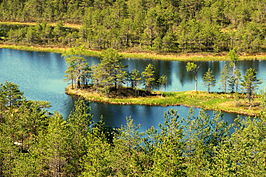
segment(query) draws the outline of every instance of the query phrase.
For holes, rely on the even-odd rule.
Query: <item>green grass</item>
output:
[[[111,104],[132,105],[130,104],[136,105],[140,105],[163,106],[170,106],[181,105],[191,107],[195,107],[202,108],[208,110],[212,110],[221,111],[240,114],[253,116],[257,115],[262,111],[262,107],[259,106],[255,107],[249,107],[247,101],[244,97],[236,101],[233,94],[224,94],[201,92],[203,91],[197,92],[193,91],[175,92],[153,92],[157,94],[163,93],[164,97],[157,95],[159,96],[139,97],[114,98],[110,98],[96,93],[89,92],[85,90],[78,89],[74,89],[66,88],[66,94],[80,96],[87,100],[95,102],[99,102]],[[237,106],[237,103],[243,103],[244,106]],[[256,99],[255,102],[259,102],[259,99]]]
[[[120,52],[123,58],[145,59],[161,60],[182,61],[228,61],[229,59],[225,53],[223,53],[219,56],[215,56],[215,55],[210,53],[188,54],[160,54],[149,52],[151,53],[135,52],[134,53],[123,51],[125,52]],[[68,50],[70,49],[58,46],[34,46],[22,45],[4,44],[0,44],[0,48],[6,48],[20,50],[32,51],[47,52],[59,53],[63,53]],[[264,53],[265,54],[251,55],[244,55],[239,57],[240,60],[255,60],[253,59],[262,60],[266,60],[266,54]],[[86,50],[83,54],[83,55],[88,56],[92,56],[97,57],[101,56],[102,51],[92,50]]]

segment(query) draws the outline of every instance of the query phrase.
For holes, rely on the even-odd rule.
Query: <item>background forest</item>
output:
[[[254,53],[255,52],[265,52],[265,14],[266,4],[265,0],[154,0],[49,0],[45,1],[39,0],[0,0],[0,17],[1,21],[36,22],[41,23],[57,22],[59,24],[55,27],[44,24],[33,27],[27,27],[1,26],[0,31],[2,39],[12,42],[20,42],[28,44],[42,44],[65,45],[74,46],[83,45],[88,48],[95,49],[105,49],[107,48],[139,50],[151,50],[163,52],[215,52],[228,51],[233,48],[240,52]],[[63,23],[80,24],[79,28],[75,29],[63,28]]]

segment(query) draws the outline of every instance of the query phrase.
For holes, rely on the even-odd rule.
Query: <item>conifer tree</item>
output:
[[[243,75],[243,80],[241,84],[242,88],[245,92],[247,95],[247,97],[249,101],[250,104],[253,99],[253,95],[255,94],[256,90],[261,82],[258,78],[257,80],[257,74],[255,70],[251,68],[249,69],[247,69],[247,70],[244,76]]]
[[[67,170],[69,175],[71,174],[74,176],[81,173],[82,169],[81,164],[80,164],[82,159],[86,154],[88,149],[87,148],[87,139],[88,133],[90,133],[91,132],[92,116],[89,112],[88,107],[85,101],[80,99],[80,100],[75,101],[75,105],[74,109],[70,114],[68,117],[67,122],[68,131],[69,135],[69,147],[70,145],[68,156],[68,166]]]
[[[141,80],[141,76],[140,72],[136,69],[135,69],[131,71],[130,76],[131,86],[133,89],[137,89],[136,88]]]
[[[228,84],[228,80],[230,76],[229,73],[230,75],[230,68],[229,64],[225,64],[221,72],[221,80],[222,88],[226,94],[227,90]]]
[[[167,82],[167,76],[165,75],[161,75],[158,80],[159,87],[161,87],[166,88]]]
[[[186,66],[186,70],[189,72],[192,72],[194,76],[195,86],[195,91],[197,91],[198,83],[197,74],[199,70],[199,66],[196,64],[192,62],[188,62]]]
[[[153,85],[155,80],[155,69],[153,65],[151,64],[149,64],[142,73],[142,75],[144,79],[145,86],[148,91],[151,91]]]
[[[216,81],[211,69],[209,68],[207,72],[204,74],[203,79],[204,83],[208,88],[208,93],[210,93],[210,90],[211,86],[215,86],[216,82]]]
[[[37,175],[59,176],[65,176],[67,173],[67,165],[68,167],[67,161],[69,153],[69,134],[67,128],[67,124],[66,122],[59,113],[54,113],[56,114],[49,118],[49,124],[47,128],[47,131],[43,131],[38,137],[37,143],[33,151],[34,154],[37,158],[38,169],[41,169],[39,174]]]

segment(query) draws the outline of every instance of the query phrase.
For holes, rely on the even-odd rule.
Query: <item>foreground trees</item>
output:
[[[239,175],[244,176],[263,175],[265,171],[265,113],[256,118],[247,118],[229,125],[223,121],[220,114],[211,117],[202,111],[197,115],[191,112],[190,116],[181,118],[175,110],[170,110],[165,113],[165,121],[158,130],[152,127],[145,132],[139,132],[139,126],[134,125],[132,118],[128,120],[126,126],[111,131],[105,128],[102,122],[93,124],[92,117],[84,101],[78,100],[73,111],[65,121],[59,113],[50,115],[36,102],[21,99],[15,101],[13,105],[6,104],[0,111],[0,165],[0,176],[7,176],[128,176],[134,174],[140,176],[204,176],[209,175],[218,176],[224,174],[231,176]],[[10,89],[10,83],[4,83],[0,90],[4,92]],[[10,94],[15,95],[16,91]]]
[[[197,115],[191,112],[190,116],[181,118],[175,110],[170,110],[165,113],[165,122],[156,129],[152,127],[144,132],[139,132],[139,126],[134,125],[132,118],[128,120],[126,126],[113,130],[105,128],[103,122],[94,123],[84,101],[80,100],[76,102],[75,108],[66,120],[58,113],[50,115],[36,102],[18,99],[10,107],[8,103],[0,109],[0,176],[105,176],[128,176],[134,174],[141,176],[216,176],[224,175],[233,176],[239,175],[244,176],[263,176],[265,172],[265,136],[266,132],[265,113],[256,118],[246,118],[242,120],[236,119],[235,123],[228,125],[222,118],[220,114],[211,117],[202,111]],[[4,93],[10,83],[4,83],[0,90]]]

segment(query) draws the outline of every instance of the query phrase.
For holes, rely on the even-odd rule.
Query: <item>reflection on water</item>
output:
[[[45,100],[50,102],[52,106],[51,111],[59,111],[66,117],[73,106],[73,101],[71,97],[68,96],[63,92],[68,83],[64,80],[64,72],[67,66],[60,54],[39,52],[32,52],[7,49],[0,49],[0,82],[10,81],[20,85],[21,90],[23,91],[28,99],[37,100]],[[134,119],[136,123],[141,124],[143,128],[147,128],[153,125],[155,126],[159,123],[163,122],[163,116],[164,112],[171,108],[177,109],[181,116],[186,116],[188,113],[188,108],[181,106],[168,107],[148,106],[126,105],[128,106],[102,104],[96,103],[91,103],[92,111],[95,115],[97,121],[102,114],[109,126],[118,127],[125,122],[125,118],[130,116]],[[164,74],[168,77],[168,82],[166,90],[171,91],[175,91],[194,90],[193,74],[186,72],[186,62],[150,60],[142,60],[126,59],[122,62],[128,66],[128,70],[139,69],[137,70],[143,71],[148,64],[151,63],[157,68],[157,75]],[[207,90],[202,83],[202,75],[208,70],[209,66],[213,71],[217,80],[219,80],[221,70],[226,62],[196,62],[200,67],[198,77],[200,90]],[[255,68],[258,72],[258,78],[262,79],[264,83],[262,84],[261,89],[265,87],[266,79],[262,69],[266,67],[266,61],[241,61],[238,65],[242,72],[251,67]],[[90,64],[94,65],[98,63],[99,59],[92,57],[88,57],[87,59]],[[230,122],[234,119],[235,115],[229,114],[225,114],[225,118]],[[215,90],[219,90],[219,85],[216,85]]]

